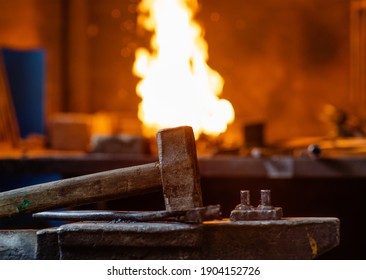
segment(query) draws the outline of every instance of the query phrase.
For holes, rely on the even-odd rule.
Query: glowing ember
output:
[[[193,17],[198,7],[197,0],[142,0],[138,7],[139,12],[138,23],[147,30],[153,32],[153,36],[151,40],[151,54],[147,49],[141,48],[136,51],[136,60],[134,66],[134,73],[142,79],[137,86],[137,94],[143,99],[139,106],[138,116],[144,126],[143,131],[146,136],[154,136],[157,130],[161,128],[183,125],[192,126],[196,136],[202,133],[215,136],[227,130],[227,124],[234,120],[234,111],[232,105],[226,99],[218,99],[223,87],[223,79],[218,73],[210,68],[206,63],[208,59],[207,45],[202,35],[202,30],[198,24],[194,22]]]

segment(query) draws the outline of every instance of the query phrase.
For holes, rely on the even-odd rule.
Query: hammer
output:
[[[0,218],[48,210],[56,208],[75,206],[105,200],[114,199],[158,191],[163,187],[164,200],[167,211],[183,210],[202,206],[202,198],[194,135],[191,127],[186,126],[159,130],[157,134],[158,156],[159,162],[101,172],[57,181],[30,186],[0,193]]]

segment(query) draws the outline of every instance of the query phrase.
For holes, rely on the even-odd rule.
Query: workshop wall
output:
[[[63,42],[63,24],[62,19],[63,9],[62,0],[14,0],[10,1],[6,0],[0,0],[0,48],[4,47],[18,49],[24,49],[45,48],[47,57],[46,60],[46,98],[46,114],[57,111],[60,111],[62,107],[63,78],[61,60],[62,62],[64,49]]]
[[[320,116],[326,104],[332,104],[344,110],[352,111],[349,95],[349,42],[350,0],[298,0],[234,1],[202,0],[197,19],[203,25],[209,48],[209,65],[223,76],[225,84],[222,96],[232,103],[236,112],[236,122],[229,129],[239,131],[244,123],[266,122],[266,136],[269,141],[295,137],[329,135],[329,126],[321,121]],[[83,46],[88,57],[74,56],[79,65],[87,65],[88,73],[79,79],[74,77],[73,88],[77,88],[81,81],[85,81],[87,90],[82,98],[89,106],[82,106],[76,99],[83,91],[79,90],[70,95],[70,108],[91,112],[103,110],[112,111],[120,111],[129,116],[136,116],[138,100],[135,93],[136,78],[132,73],[135,49],[140,46],[147,46],[150,38],[148,34],[136,26],[136,0],[123,1],[111,0],[104,1],[90,0],[85,2],[84,23],[80,19],[70,20],[71,29],[76,29],[83,25],[86,31],[75,38],[70,47]]]
[[[349,42],[350,0],[273,0],[259,1],[255,0],[237,1],[200,0],[202,6],[197,18],[204,27],[209,49],[209,65],[223,76],[225,84],[222,96],[232,103],[236,112],[236,122],[229,129],[240,131],[243,124],[261,121],[266,123],[266,138],[270,141],[295,137],[327,135],[329,127],[321,121],[319,116],[325,105],[329,103],[347,111],[353,111],[349,96]],[[100,111],[120,112],[129,117],[136,117],[139,99],[134,92],[138,79],[132,75],[135,48],[148,45],[149,36],[136,26],[136,6],[139,0],[55,0],[51,1],[45,0],[0,0],[0,45],[21,48],[44,47],[47,51],[47,113],[66,111],[92,113]]]

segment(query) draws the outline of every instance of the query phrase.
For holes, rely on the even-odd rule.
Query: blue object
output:
[[[13,102],[20,132],[20,136],[24,138],[33,133],[40,134],[44,134],[45,130],[44,102],[45,96],[45,51],[42,49],[31,49],[24,50],[0,48],[0,52],[3,58],[5,72],[9,85],[10,94]],[[6,191],[26,186],[62,179],[60,175],[56,173],[45,173],[47,174],[35,175],[31,174],[18,176],[10,176],[0,174],[0,192]],[[0,228],[24,228],[36,226],[37,224],[29,214],[25,216],[0,220]]]
[[[45,74],[45,51],[41,49],[21,50],[9,49],[4,48],[0,50],[3,55],[5,70],[8,79],[10,90],[14,105],[18,122],[21,137],[24,138],[31,133],[44,134],[45,129],[44,114],[44,96]]]

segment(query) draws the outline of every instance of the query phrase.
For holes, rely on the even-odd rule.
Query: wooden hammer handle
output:
[[[161,179],[159,163],[152,163],[142,165],[118,169],[87,175],[46,183],[31,186],[0,193],[0,218],[15,216],[21,214],[32,213],[62,207],[74,206],[101,201],[125,197],[157,191],[161,189]]]

